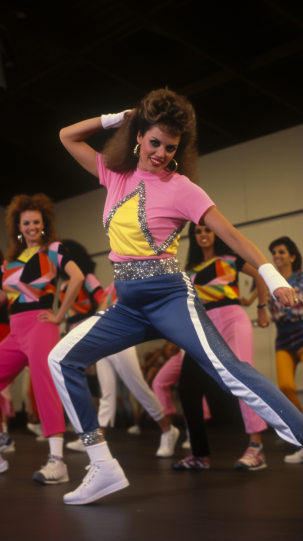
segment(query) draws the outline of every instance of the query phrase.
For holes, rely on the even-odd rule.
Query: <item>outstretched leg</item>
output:
[[[65,504],[78,505],[85,504],[128,486],[128,482],[118,462],[112,458],[98,423],[97,414],[89,390],[84,370],[101,358],[114,354],[137,343],[152,339],[157,335],[149,323],[143,321],[142,315],[129,314],[127,310],[118,304],[105,312],[97,314],[83,323],[72,331],[54,348],[49,357],[49,365],[59,394],[75,430],[81,438],[85,446],[91,462],[89,471],[82,483],[75,491],[64,496]]]
[[[206,314],[202,304],[198,298],[188,275],[182,273],[175,275],[168,275],[158,280],[157,288],[166,292],[165,301],[162,305],[160,310],[155,311],[153,299],[155,295],[155,286],[150,293],[150,300],[143,309],[144,313],[156,329],[167,339],[177,344],[194,358],[219,384],[226,391],[231,393],[240,398],[266,422],[273,427],[281,437],[297,446],[303,446],[303,416],[277,388],[274,384],[247,363],[240,362],[225,342]],[[148,297],[145,291],[145,302]]]

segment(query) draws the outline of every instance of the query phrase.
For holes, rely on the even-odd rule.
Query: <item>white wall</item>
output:
[[[233,224],[254,220],[291,212],[302,209],[303,203],[303,166],[302,153],[303,125],[296,127],[229,148],[203,156],[199,159],[200,182],[201,187],[213,198],[217,206]]]

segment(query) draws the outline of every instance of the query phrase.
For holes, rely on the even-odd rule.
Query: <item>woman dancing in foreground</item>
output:
[[[117,461],[113,459],[98,424],[97,417],[86,381],[84,370],[99,359],[139,343],[157,338],[164,338],[176,344],[190,354],[225,390],[238,396],[252,408],[286,440],[298,446],[303,445],[303,416],[272,383],[246,363],[240,362],[224,341],[206,314],[188,275],[182,272],[175,257],[180,233],[188,220],[207,226],[245,260],[259,270],[270,290],[284,306],[294,305],[295,292],[254,245],[240,233],[224,218],[204,191],[190,181],[196,178],[197,155],[196,146],[196,121],[193,109],[187,99],[167,90],[162,89],[149,93],[135,110],[114,115],[104,115],[67,127],[61,131],[61,140],[67,149],[80,164],[100,180],[108,191],[104,212],[104,224],[110,239],[111,251],[109,258],[113,260],[118,303],[104,312],[98,313],[68,334],[54,349],[49,356],[49,364],[57,388],[74,428],[86,447],[91,463],[88,473],[77,490],[64,496],[64,503],[78,505],[88,503],[127,486],[128,482]],[[119,130],[106,146],[103,155],[97,153],[83,141],[98,130],[119,126]]]

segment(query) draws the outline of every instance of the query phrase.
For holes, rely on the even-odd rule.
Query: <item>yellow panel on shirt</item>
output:
[[[137,193],[134,197],[123,203],[116,211],[110,222],[108,231],[111,249],[118,255],[149,257],[154,255],[155,251],[151,248],[144,235],[140,227],[138,216],[139,194]],[[165,251],[165,253],[173,254],[177,254],[178,240],[181,236],[179,235]]]

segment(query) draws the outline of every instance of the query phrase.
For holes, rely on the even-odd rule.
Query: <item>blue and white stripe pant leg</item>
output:
[[[298,446],[303,446],[303,416],[273,383],[245,362],[240,362],[227,345],[207,315],[187,274],[178,272],[177,273],[132,280],[116,280],[115,285],[119,301],[116,305],[105,312],[97,314],[72,331],[53,349],[49,357],[49,365],[59,394],[76,432],[80,434],[90,432],[98,428],[97,415],[92,402],[84,373],[86,368],[101,358],[110,355],[139,343],[157,338],[164,338],[178,345],[193,357],[219,384],[225,390],[240,398],[269,424],[273,427],[282,438]]]

